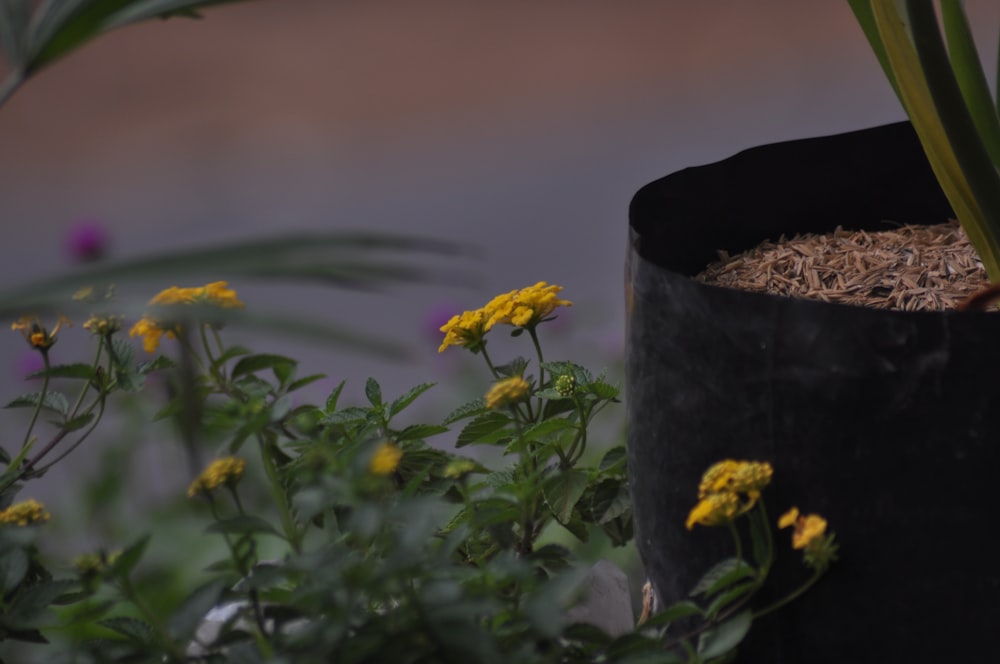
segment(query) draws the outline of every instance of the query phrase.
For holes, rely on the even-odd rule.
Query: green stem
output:
[[[278,508],[283,530],[286,538],[296,554],[301,554],[301,545],[302,535],[296,525],[289,506],[286,493],[273,459],[270,452],[270,446],[276,444],[258,436],[261,447],[261,455],[270,490],[275,503]]]
[[[40,352],[43,358],[43,367],[46,372],[43,378],[43,381],[37,402],[23,440],[22,447],[28,445],[31,435],[39,417],[44,401],[50,381],[50,378],[47,372],[50,368],[50,362],[47,350],[41,350]]]
[[[823,575],[822,571],[817,570],[807,582],[781,600],[753,614],[753,620],[762,617],[786,605],[800,596],[814,585],[819,579]]]

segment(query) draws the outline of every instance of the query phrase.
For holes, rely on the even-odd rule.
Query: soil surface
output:
[[[930,226],[902,226],[897,229],[873,232],[837,230],[825,235],[808,234],[764,242],[749,251],[732,256],[720,251],[720,261],[711,264],[695,278],[706,283],[752,291],[879,308],[910,311],[954,309],[970,295],[990,285],[982,264],[958,222]]]

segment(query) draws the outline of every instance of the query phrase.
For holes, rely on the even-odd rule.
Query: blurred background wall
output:
[[[358,295],[324,288],[233,283],[248,305],[304,311],[388,336],[412,346],[412,362],[391,362],[340,349],[270,337],[254,345],[261,351],[288,352],[358,395],[368,375],[379,377],[390,394],[455,370],[437,353],[438,333],[427,331],[449,312],[478,307],[495,294],[544,280],[562,285],[576,305],[552,331],[551,359],[571,356],[596,369],[618,366],[623,341],[623,266],[629,198],[641,185],[677,169],[719,159],[755,144],[851,130],[904,118],[845,2],[526,0],[261,0],[209,10],[203,20],[176,19],[135,26],[104,36],[33,79],[0,110],[0,276],[7,285],[68,269],[66,235],[80,219],[96,219],[110,231],[110,258],[133,258],[149,252],[304,230],[357,229],[419,233],[477,246],[480,253],[439,265],[471,272],[476,280]],[[995,2],[968,2],[984,52],[995,53],[998,18]],[[23,391],[23,345],[12,334],[3,348],[6,394]]]

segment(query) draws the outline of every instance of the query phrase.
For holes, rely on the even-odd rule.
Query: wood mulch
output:
[[[884,231],[846,231],[840,228],[827,235],[805,234],[788,239],[783,236],[776,242],[766,241],[746,252],[733,256],[721,251],[719,261],[711,264],[695,278],[706,283],[746,290],[878,308],[909,311],[954,309],[971,294],[990,286],[985,270],[958,222],[930,226],[906,226]]]

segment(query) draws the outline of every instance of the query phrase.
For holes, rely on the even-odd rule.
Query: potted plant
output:
[[[691,279],[723,250],[735,253],[784,234],[887,227],[887,222],[934,224],[957,215],[993,279],[997,278],[998,184],[993,150],[996,107],[982,103],[985,86],[959,2],[941,2],[950,55],[945,54],[932,2],[851,2],[912,122],[750,149],[718,163],[679,171],[642,188],[631,203],[627,273],[627,332],[628,456],[637,544],[659,601],[669,604],[685,598],[709,563],[732,549],[726,533],[712,529],[682,530],[699,473],[721,457],[765,459],[775,466],[774,497],[824,514],[836,528],[843,555],[824,580],[798,599],[794,609],[756,621],[740,649],[740,662],[983,661],[991,649],[999,581],[984,524],[992,519],[991,471],[1000,460],[1000,388],[995,384],[1000,316],[980,311],[902,312],[798,300],[707,285]],[[772,575],[774,593],[801,580],[804,573],[780,547]]]

